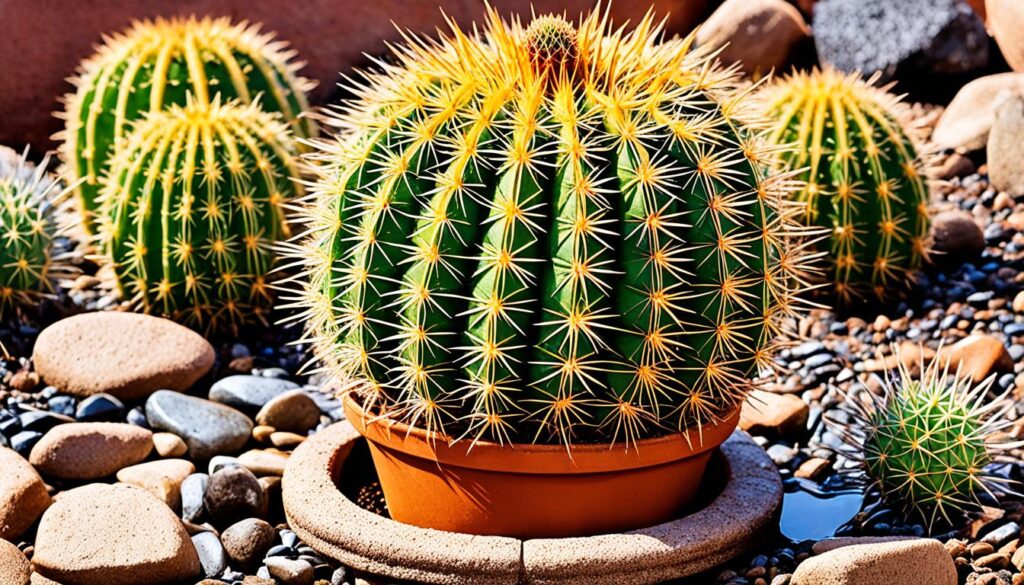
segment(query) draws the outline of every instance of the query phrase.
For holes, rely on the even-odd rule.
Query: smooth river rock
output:
[[[152,449],[152,431],[126,423],[70,423],[55,427],[46,433],[32,449],[29,462],[45,476],[63,479],[88,480],[97,479],[111,475],[123,468],[143,461]]]
[[[957,585],[957,572],[950,555],[938,540],[928,539],[914,539],[889,542],[874,542],[840,547],[808,559],[798,566],[791,580],[791,585],[859,585],[878,584]]]
[[[298,384],[289,380],[250,375],[237,375],[224,378],[214,383],[210,389],[209,396],[210,400],[233,407],[253,415],[274,398],[289,391],[299,388]]]
[[[143,575],[147,584],[170,583],[197,578],[201,569],[197,553],[181,522],[163,502],[139,488],[122,485],[92,484],[65,492],[43,516],[36,539],[33,563],[36,571],[51,580],[78,585],[137,585]]]
[[[210,370],[215,360],[214,350],[206,340],[194,332],[169,320],[141,314],[114,312],[100,312],[78,315],[58,321],[41,332],[35,345],[33,355],[36,370],[46,382],[72,395],[87,396],[99,393],[107,393],[121,400],[133,400],[143,398],[158,389],[186,390]]]
[[[187,477],[194,473],[195,467],[190,461],[182,459],[166,459],[143,463],[124,468],[117,473],[117,478],[119,482],[141,488],[163,501],[176,512],[181,509],[181,485]]]
[[[188,446],[188,451],[192,460],[206,460],[216,455],[235,453],[245,445],[253,428],[253,423],[249,418],[237,410],[221,404],[171,391],[163,390],[154,393],[147,401],[145,409],[148,422],[153,428],[173,433],[182,438]]]
[[[40,476],[30,464],[13,450],[0,447],[0,540],[17,541],[21,536],[41,515],[51,505],[52,501]]]

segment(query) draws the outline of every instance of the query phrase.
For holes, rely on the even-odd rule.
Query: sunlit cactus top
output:
[[[159,111],[171,105],[184,106],[189,95],[201,103],[210,103],[218,94],[224,103],[236,99],[245,104],[258,99],[263,109],[283,114],[296,136],[305,137],[316,133],[311,119],[299,116],[308,109],[305,94],[313,84],[297,75],[302,64],[294,60],[295,53],[273,35],[245,22],[233,23],[228,18],[190,17],[137,22],[125,32],[107,37],[95,55],[83,62],[76,82],[76,92],[66,97],[65,124],[62,153],[71,180],[84,179],[77,191],[88,229],[92,227],[107,163],[125,140],[130,124],[147,112]]]
[[[69,274],[69,268],[62,259],[53,257],[51,250],[56,230],[54,212],[65,198],[66,191],[60,182],[47,174],[48,156],[37,167],[27,161],[28,152],[20,156],[8,149],[0,147],[0,318],[9,315],[12,309],[38,301],[42,295],[54,292],[54,280]]]
[[[753,130],[740,125],[742,100],[730,80],[684,39],[659,43],[661,31],[648,16],[632,32],[610,31],[605,16],[593,14],[574,27],[560,18],[544,17],[526,29],[517,20],[506,24],[492,10],[486,30],[476,37],[454,28],[438,42],[413,37],[395,51],[396,62],[356,83],[354,100],[334,111],[331,123],[344,132],[319,144],[319,181],[307,207],[308,233],[294,245],[306,285],[295,301],[325,369],[358,387],[366,405],[425,428],[477,440],[558,442],[636,439],[718,420],[741,400],[759,366],[767,364],[782,319],[796,310],[794,296],[803,286],[799,251],[788,246],[792,214],[783,196],[788,181],[765,175],[760,162],[770,156]]]
[[[948,525],[962,519],[965,512],[980,508],[982,495],[995,495],[998,484],[1006,482],[985,469],[997,456],[1021,445],[993,439],[996,435],[1008,429],[1013,423],[1004,416],[1014,401],[988,395],[995,376],[980,384],[972,383],[970,376],[951,371],[937,359],[927,366],[920,366],[923,372],[917,380],[902,365],[897,379],[886,383],[880,396],[864,393],[872,399],[866,403],[851,397],[846,402],[854,417],[847,423],[828,422],[848,446],[848,456],[862,463],[862,468],[880,488],[885,499],[932,527],[941,519]]]
[[[794,194],[804,207],[803,222],[828,229],[831,235],[823,247],[829,252],[830,274],[837,299],[843,303],[868,296],[886,300],[902,294],[927,255],[929,189],[925,177],[925,167],[912,129],[904,126],[908,116],[898,97],[873,85],[874,79],[863,81],[859,76],[828,70],[797,73],[771,84],[758,94],[764,113],[773,120],[774,128],[770,135],[772,142],[796,145],[782,154],[787,169],[800,170],[805,186]]]

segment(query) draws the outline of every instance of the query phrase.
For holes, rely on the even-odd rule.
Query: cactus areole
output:
[[[566,475],[568,469],[609,471],[610,463],[575,465],[581,448],[604,444],[596,451],[636,467],[686,465],[675,469],[693,486],[639,491],[620,483],[615,497],[595,487],[587,500],[571,489],[512,494],[495,484],[489,498],[493,515],[458,482],[403,482],[425,494],[427,484],[450,492],[451,531],[529,534],[581,533],[628,527],[631,522],[613,513],[625,493],[640,494],[638,504],[675,514],[695,491],[709,456],[736,424],[735,412],[761,366],[766,366],[782,320],[794,313],[794,295],[801,287],[799,256],[788,244],[793,214],[786,204],[785,181],[765,173],[760,133],[745,123],[742,95],[686,38],[660,43],[661,30],[649,15],[631,31],[611,31],[601,13],[584,18],[577,28],[558,16],[537,18],[530,26],[503,22],[492,10],[485,32],[471,37],[455,27],[438,42],[414,38],[395,51],[397,60],[355,85],[356,100],[335,111],[331,124],[347,132],[319,146],[319,179],[306,208],[307,232],[294,246],[306,282],[296,301],[319,358],[329,372],[348,383],[350,414],[402,425],[425,442],[419,455],[399,454],[402,433],[368,431],[393,517],[416,524],[438,526],[400,503],[399,486],[418,464],[444,476],[426,445],[459,440],[454,466],[477,450],[515,452],[524,462],[508,466],[551,480],[593,487],[593,477]],[[519,512],[534,521],[533,531],[501,526],[495,517]],[[667,440],[677,441],[668,460],[657,458],[644,442]],[[559,512],[585,503],[591,518],[559,523]],[[392,480],[384,477],[386,458],[410,467]],[[521,501],[514,512],[495,503],[502,494]],[[556,453],[562,466],[546,467],[544,449]],[[470,481],[489,491],[479,476]]]

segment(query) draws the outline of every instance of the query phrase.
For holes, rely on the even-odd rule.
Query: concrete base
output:
[[[392,579],[442,585],[647,584],[694,575],[723,563],[749,550],[765,532],[774,528],[783,490],[775,465],[747,434],[737,430],[721,447],[721,456],[712,461],[712,468],[719,470],[719,495],[698,509],[674,521],[625,533],[573,538],[522,540],[512,538],[449,533],[402,524],[359,507],[339,489],[344,464],[361,438],[348,422],[340,422],[320,432],[294,451],[283,477],[283,496],[285,511],[291,528],[308,544],[321,553],[358,570]]]

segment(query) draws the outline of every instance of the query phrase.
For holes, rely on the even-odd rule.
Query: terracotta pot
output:
[[[390,420],[372,419],[350,394],[343,400],[347,418],[367,440],[390,513],[394,520],[421,527],[479,535],[498,535],[522,538],[551,538],[620,532],[659,524],[677,517],[696,496],[712,452],[731,435],[739,420],[739,406],[719,424],[703,427],[703,434],[694,431],[639,441],[635,448],[597,444],[574,445],[568,454],[564,446],[490,443],[451,442],[450,438]]]

